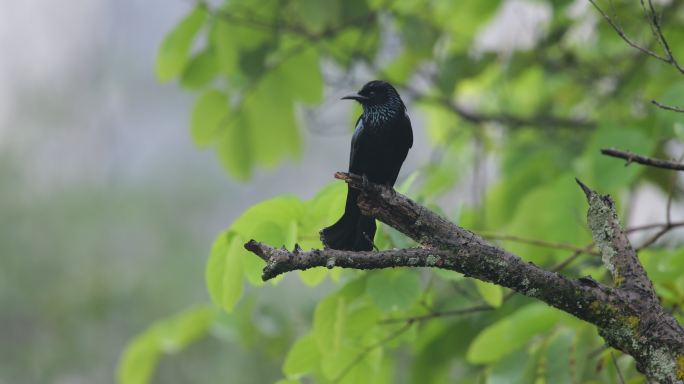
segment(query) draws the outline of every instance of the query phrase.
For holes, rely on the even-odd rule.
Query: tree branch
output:
[[[660,159],[653,158],[636,154],[633,153],[612,148],[605,148],[600,150],[602,154],[613,157],[627,160],[626,166],[634,162],[645,165],[660,168],[680,171],[684,170],[684,164],[678,162]]]
[[[251,239],[245,247],[267,261],[263,277],[268,279],[291,270],[323,266],[331,268],[335,266],[365,269],[397,267],[432,267],[452,270],[506,287],[524,295],[535,298],[597,326],[599,333],[609,345],[634,357],[639,370],[652,379],[662,383],[684,382],[684,331],[672,316],[663,309],[648,278],[618,221],[612,200],[607,196],[602,196],[580,183],[589,201],[588,220],[595,242],[614,278],[615,288],[605,286],[588,277],[572,279],[541,268],[486,241],[479,236],[450,222],[387,186],[364,182],[360,176],[337,172],[335,176],[361,192],[357,203],[363,213],[376,218],[400,231],[420,243],[424,247],[376,252],[357,252],[326,249],[303,252],[298,246],[292,251],[274,248]],[[421,320],[417,318],[407,323]]]
[[[662,109],[680,113],[684,113],[684,108],[672,106],[664,104],[661,103],[655,100],[652,100],[651,103]]]
[[[266,281],[284,273],[296,270],[304,270],[316,267],[325,267],[330,268],[337,267],[367,270],[395,267],[429,267],[436,266],[436,260],[446,256],[445,252],[420,248],[380,251],[353,252],[329,249],[321,250],[302,251],[297,247],[291,252],[283,248],[279,249],[256,241],[251,239],[244,247],[254,253],[267,262],[261,278]]]
[[[628,290],[636,290],[638,294],[646,295],[652,301],[657,302],[657,296],[654,288],[645,271],[638,260],[635,252],[619,223],[612,199],[607,195],[600,195],[589,188],[578,179],[575,179],[586,195],[589,206],[587,217],[588,225],[595,243],[600,251],[604,265],[612,275],[615,286]]]

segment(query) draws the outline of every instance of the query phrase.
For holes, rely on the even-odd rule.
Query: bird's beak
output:
[[[359,102],[363,102],[368,100],[368,97],[361,95],[357,93],[358,94],[353,94],[342,97],[341,99],[346,99],[355,100]]]

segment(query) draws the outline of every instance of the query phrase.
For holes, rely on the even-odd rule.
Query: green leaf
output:
[[[670,283],[684,275],[684,248],[676,249],[644,249],[639,252],[639,258],[647,272],[649,277],[653,282],[660,283]]]
[[[227,231],[225,231],[218,236],[213,245],[206,269],[206,281],[207,287],[213,302],[230,312],[241,295],[243,287],[243,272],[242,259],[239,253],[242,249],[242,245],[235,234]]]
[[[283,367],[283,372],[287,375],[295,375],[307,373],[313,371],[320,361],[320,353],[314,336],[312,333],[308,333],[295,342],[295,343],[287,354]]]
[[[538,131],[524,131],[510,138],[501,150],[503,154],[501,173],[506,176],[488,192],[485,204],[487,223],[495,228],[501,228],[508,224],[513,216],[518,210],[522,200],[528,196],[532,190],[550,183],[558,177],[558,169],[569,169],[577,155],[570,154],[564,147],[548,145]],[[570,182],[575,181],[570,173],[563,177],[571,177]],[[542,233],[536,233],[534,237],[539,237]]]
[[[405,51],[385,67],[384,74],[389,82],[401,84],[407,82],[415,70],[421,59],[417,55],[413,55],[411,51]]]
[[[244,114],[238,112],[233,119],[231,115],[231,121],[223,131],[218,143],[217,149],[220,162],[224,168],[239,180],[245,180],[249,178],[254,164],[253,154],[251,149],[252,141],[249,131],[249,125]]]
[[[569,331],[557,333],[548,346],[546,351],[547,357],[546,382],[550,383],[567,384],[575,382],[571,369],[573,369],[574,357],[572,354],[574,338],[574,334]]]
[[[474,280],[475,285],[479,293],[486,303],[494,307],[498,307],[501,306],[503,299],[503,291],[501,287],[490,283],[479,280]]]
[[[211,38],[216,51],[216,53],[218,68],[221,72],[230,75],[235,75],[238,69],[239,49],[238,41],[236,41],[236,37],[231,30],[231,26],[226,20],[218,19],[213,26],[211,33]]]
[[[186,88],[193,90],[202,88],[211,82],[218,73],[218,63],[215,55],[212,50],[207,49],[194,56],[190,61],[183,72],[181,79],[181,85]]]
[[[537,188],[531,190],[518,202],[516,212],[504,232],[510,234],[525,238],[543,238],[548,241],[573,244],[580,246],[591,241],[584,225],[578,221],[567,219],[574,217],[584,217],[586,213],[586,203],[583,195],[577,187],[573,176],[566,173],[558,176],[555,181],[546,183]],[[550,261],[551,257],[565,257],[567,251],[544,248],[513,241],[504,242],[506,249],[523,257],[528,260],[538,264],[543,264]]]
[[[526,382],[523,379],[527,369],[530,358],[526,350],[518,350],[492,365],[489,374],[488,373],[486,384],[497,384],[520,383]]]
[[[309,287],[313,287],[318,285],[323,282],[328,274],[328,270],[319,266],[318,268],[314,268],[303,271],[299,271],[299,275],[302,282]]]
[[[428,58],[432,56],[433,51],[433,47],[439,36],[439,31],[431,20],[415,16],[415,14],[408,14],[405,16],[397,19],[398,29],[402,35],[402,41],[410,55],[414,57],[423,57]]]
[[[363,355],[360,361],[355,360],[363,353],[365,349],[358,348],[351,346],[345,346],[323,360],[322,370],[326,378],[341,384],[376,383],[375,378],[380,372],[380,366],[382,359],[382,348],[373,348],[367,353]],[[348,366],[349,370],[344,372]],[[341,380],[337,381],[340,376]]]
[[[296,197],[290,196],[280,196],[275,198],[263,201],[249,208],[233,222],[229,229],[233,237],[231,241],[236,244],[230,256],[240,259],[240,270],[244,272],[247,279],[252,285],[263,285],[261,276],[264,265],[264,261],[244,249],[243,244],[252,238],[276,247],[284,246],[292,250],[297,237],[298,222],[304,210],[302,202]]]
[[[365,292],[366,282],[366,278],[359,278],[348,283],[340,290],[325,298],[320,301],[315,309],[313,326],[314,332],[319,349],[323,352],[331,352],[341,347],[343,334],[347,317],[347,306],[354,301]]]
[[[187,310],[170,318],[156,322],[129,342],[122,354],[117,371],[118,383],[123,384],[142,384],[149,383],[160,357],[164,354],[170,354],[177,353],[193,342],[205,336],[215,319],[216,312],[211,306],[201,306]]]
[[[242,238],[245,242],[251,239],[258,239],[258,241],[277,247],[285,246],[289,249],[292,249],[294,243],[288,243],[288,227],[280,225],[270,221],[264,221],[269,219],[265,218],[260,221],[256,221],[257,225],[250,233],[250,235]],[[261,277],[265,262],[261,258],[257,257],[252,253],[246,250],[241,250],[240,254],[243,259],[243,263],[245,274],[249,282],[253,285],[258,286],[264,284]]]
[[[299,223],[300,226],[298,231],[299,237],[297,241],[303,249],[320,248],[322,245],[319,239],[319,231],[323,228],[331,225],[337,221],[342,214],[344,209],[346,197],[347,187],[344,183],[332,182],[320,190],[315,197],[305,203],[305,210],[302,218]],[[310,272],[305,283],[312,283],[312,280],[308,280],[308,277],[318,276],[317,280],[322,277],[323,272]]]
[[[366,292],[378,308],[384,311],[394,311],[406,309],[410,307],[417,301],[420,296],[420,280],[416,271],[404,269],[392,269],[379,271],[372,273],[369,278],[367,283]]]
[[[439,269],[434,269],[432,272],[441,278],[450,281],[454,281],[456,282],[461,281],[465,278],[464,277],[461,273],[450,270],[442,269],[437,268]]]
[[[419,172],[418,171],[414,171],[406,177],[406,179],[402,181],[396,189],[399,193],[403,194],[407,194],[417,178],[419,174]]]
[[[339,19],[340,9],[343,3],[333,0],[301,0],[290,4],[301,23],[305,25],[307,29],[316,34],[321,33],[328,26],[337,24]]]
[[[156,62],[156,72],[157,76],[160,81],[167,81],[181,74],[186,65],[192,42],[204,23],[206,16],[206,10],[203,5],[199,5],[194,8],[192,12],[187,16],[172,30],[166,35],[159,50]]]
[[[228,111],[227,95],[217,90],[209,90],[197,98],[191,116],[191,135],[196,146],[202,147],[211,144],[217,136],[220,130],[221,125],[225,122]]]
[[[247,129],[250,139],[253,162],[267,166],[274,166],[287,154],[298,154],[301,150],[301,137],[294,114],[294,105],[290,95],[286,89],[287,85],[281,82],[282,78],[274,77],[273,72],[269,72],[263,79],[252,94],[246,96],[245,100],[238,113],[244,114],[245,124],[241,129]]]
[[[560,312],[543,304],[534,303],[525,307],[491,325],[483,330],[470,345],[466,357],[468,361],[475,364],[495,362],[515,350],[529,342],[532,337],[553,327],[560,318]]]
[[[300,52],[287,58],[270,74],[271,78],[265,80],[268,82],[272,81],[270,88],[284,91],[296,100],[311,104],[318,103],[322,100],[323,94],[323,80],[320,68],[320,60],[318,52],[312,48],[305,48]]]
[[[282,380],[278,380],[275,384],[301,384],[301,381],[296,379],[280,379]]]
[[[246,238],[251,239],[262,224],[268,222],[272,223],[284,229],[289,229],[292,222],[296,223],[301,217],[304,211],[304,206],[300,199],[294,196],[285,195],[266,200],[254,205],[249,208],[233,222],[230,229]],[[278,244],[277,246],[285,245],[289,247],[293,246],[294,239],[291,235],[287,235],[287,241],[293,244]]]

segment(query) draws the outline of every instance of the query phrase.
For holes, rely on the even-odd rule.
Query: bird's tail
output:
[[[369,251],[373,249],[373,240],[376,230],[375,218],[362,215],[357,204],[357,199],[360,191],[350,188],[348,190],[344,214],[336,223],[320,231],[321,242],[328,248],[341,250],[364,251]]]

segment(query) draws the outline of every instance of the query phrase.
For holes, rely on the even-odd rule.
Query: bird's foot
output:
[[[362,233],[364,237],[372,246],[375,251],[379,251],[379,248],[375,245],[373,241],[370,237],[366,232],[364,232]]]
[[[366,174],[362,174],[362,186],[364,190],[368,188],[370,184],[370,182]]]

